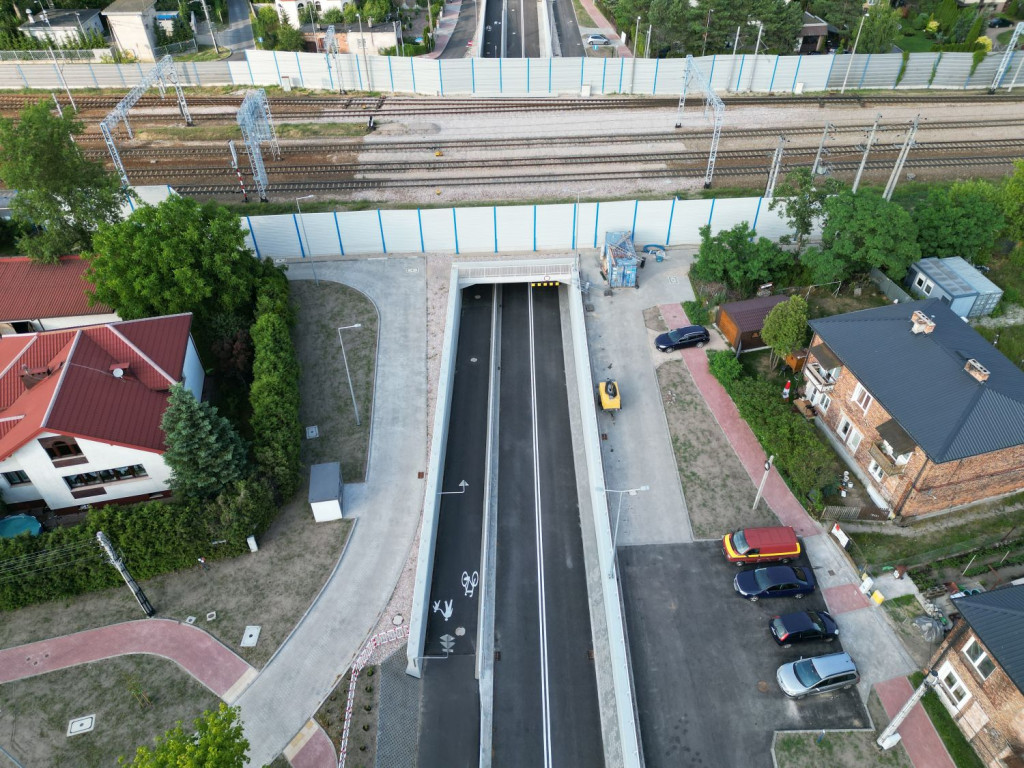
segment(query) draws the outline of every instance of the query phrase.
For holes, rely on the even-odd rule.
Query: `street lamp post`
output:
[[[580,225],[580,204],[582,192],[592,192],[596,188],[591,188],[586,190],[579,190],[577,193],[577,199],[575,213],[575,227],[574,236],[577,261],[580,257],[579,233]]]
[[[611,547],[611,563],[608,578],[610,579],[614,578],[616,562],[616,549],[617,533],[621,516],[621,511],[622,499],[624,495],[636,496],[640,492],[644,492],[650,490],[648,484],[634,488],[620,490],[605,488],[598,488],[597,491],[605,493],[614,493],[619,495],[619,501],[617,506],[614,524],[612,528]]]
[[[86,38],[86,33],[80,19],[80,13],[76,11],[75,13],[76,19],[82,35],[83,41],[84,42]]]
[[[305,244],[306,248],[309,252],[311,266],[313,271],[314,280],[315,286],[319,285],[314,262],[312,260],[313,256],[310,242],[305,228],[303,215],[301,211],[300,201],[315,198],[314,194],[308,195],[296,198],[296,202],[302,235],[306,242]]]
[[[764,464],[765,471],[759,486],[752,508],[752,510],[755,510],[760,500],[769,475],[774,462],[774,455],[771,455],[768,460]]]
[[[357,426],[361,425],[356,399],[354,394],[354,390],[347,361],[347,357],[344,345],[342,331],[349,329],[357,329],[362,327],[360,323],[337,328],[338,336],[342,351],[344,364],[354,411]]]
[[[856,53],[857,47],[859,40],[867,14],[864,14],[861,18],[860,24],[858,28],[858,32],[856,36],[854,45],[851,53],[850,58],[841,89],[841,94],[845,93],[845,90],[852,66],[854,57]]]
[[[763,32],[763,22],[759,21],[758,20],[759,30],[756,42],[749,83],[748,91],[753,91],[754,79],[757,69],[759,47]]]
[[[634,49],[633,54],[635,59],[637,56],[639,37],[639,28],[641,17],[637,16],[636,27],[634,38]]]

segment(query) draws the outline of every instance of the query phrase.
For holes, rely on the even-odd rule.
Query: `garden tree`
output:
[[[161,421],[161,428],[165,434],[166,449],[163,458],[171,470],[170,488],[177,494],[188,499],[212,499],[229,485],[243,478],[247,466],[246,446],[227,419],[219,415],[216,408],[207,402],[199,402],[189,389],[180,384],[171,386],[169,402]]]
[[[792,263],[792,258],[771,240],[761,237],[755,239],[756,235],[747,222],[742,222],[712,237],[710,227],[706,225],[700,229],[701,244],[696,261],[691,269],[691,275],[702,281],[724,283],[745,295],[750,295],[758,285],[774,280],[785,272]]]
[[[806,7],[807,10],[823,19],[827,19],[830,26],[837,28],[846,41],[845,48],[851,49],[863,11],[863,3],[859,0],[810,0]]]
[[[95,237],[87,278],[95,286],[89,300],[108,305],[124,320],[192,311],[195,319],[193,327],[203,341],[209,343],[208,330],[216,316],[235,314],[250,318],[258,286],[268,267],[254,257],[248,248],[237,215],[214,203],[201,204],[189,198],[173,195],[156,206],[140,206],[124,221],[100,227]]]
[[[799,259],[800,263],[809,273],[811,284],[821,285],[847,279],[853,272],[854,265],[838,258],[832,254],[817,247],[810,247],[800,254]]]
[[[884,270],[891,279],[898,281],[904,277],[909,266],[920,258],[920,247],[917,242],[917,229],[909,213],[899,205],[886,200],[876,192],[862,190],[856,194],[844,189],[824,202],[825,223],[822,233],[822,250],[836,259],[849,265],[854,272],[865,272],[876,267]]]
[[[51,263],[63,255],[85,251],[91,247],[96,226],[119,220],[124,199],[118,177],[105,171],[101,162],[88,160],[71,136],[83,133],[84,127],[69,110],[62,116],[53,115],[51,102],[47,100],[30,105],[22,111],[18,120],[0,119],[0,179],[7,188],[19,190],[10,205],[12,218],[25,229],[17,242],[18,248],[34,260]]]
[[[250,17],[254,36],[259,46],[266,50],[274,50],[278,39],[277,32],[280,22],[280,17],[274,7],[269,5],[261,5],[255,15]]]
[[[951,187],[932,187],[923,203],[916,206],[912,214],[918,229],[918,239],[922,257],[962,256],[973,263],[985,263],[991,255],[997,237],[1005,224],[999,191],[989,182],[982,180],[955,182]]]
[[[384,23],[388,15],[392,13],[393,7],[391,0],[365,0],[361,12],[364,22],[368,23],[371,21],[375,24],[379,24]],[[435,16],[435,24],[438,23]]]
[[[782,359],[803,347],[807,337],[808,305],[800,295],[795,295],[773,307],[765,319],[761,333],[762,339],[772,350],[770,363],[774,367],[778,359]]]
[[[120,757],[118,763],[133,768],[243,768],[248,762],[249,741],[245,738],[238,708],[221,703],[217,710],[207,710],[193,721],[194,733],[186,733],[180,720],[175,727],[155,739],[155,747],[140,746],[131,763]]]
[[[1007,235],[1019,243],[1024,241],[1024,160],[1014,160],[1014,172],[1005,182],[1002,189],[1002,203],[1006,224]]]
[[[877,3],[869,7],[864,23],[857,49],[858,53],[868,54],[889,53],[892,49],[895,42],[901,35],[901,18],[900,10],[892,8],[888,3]]]
[[[769,210],[781,209],[784,216],[796,235],[796,244],[797,254],[802,248],[804,239],[810,235],[817,219],[822,216],[822,207],[825,200],[843,188],[842,184],[835,179],[827,178],[817,186],[809,168],[798,168],[788,174],[783,182],[776,187],[775,195],[769,206]]]
[[[295,27],[293,27],[287,17],[282,12],[279,25],[276,30],[276,41],[275,50],[292,51],[302,51],[305,47],[305,40],[301,31]]]
[[[338,25],[344,22],[343,12],[337,8],[331,8],[324,11],[322,18],[322,23],[326,25]]]

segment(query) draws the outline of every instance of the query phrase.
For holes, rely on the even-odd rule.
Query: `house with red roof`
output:
[[[101,304],[89,305],[87,292],[92,286],[84,277],[89,262],[79,256],[64,256],[56,264],[40,264],[26,257],[12,257],[0,258],[0,321],[0,335],[73,327],[91,324],[114,322],[119,319],[112,309]]]
[[[163,461],[164,437],[160,425],[172,385],[181,382],[200,399],[205,375],[190,333],[192,314],[176,315],[0,337],[0,492],[8,505],[16,509],[47,508],[58,513],[73,512],[86,505],[130,501],[166,494],[170,470]]]

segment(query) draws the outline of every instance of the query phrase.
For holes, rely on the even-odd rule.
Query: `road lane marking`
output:
[[[534,487],[538,586],[542,716],[544,756],[544,768],[551,768],[552,764],[550,702],[549,686],[545,590],[543,555],[542,517],[539,472],[539,444],[537,406],[535,340],[532,286],[528,286],[529,345],[530,353],[530,376]]]

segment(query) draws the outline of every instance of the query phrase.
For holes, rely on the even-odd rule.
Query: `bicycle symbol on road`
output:
[[[461,582],[465,592],[465,597],[473,597],[476,588],[479,582],[479,575],[477,571],[474,571],[471,576],[468,571],[464,571],[462,575]]]

